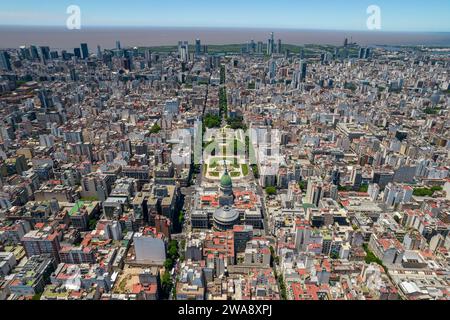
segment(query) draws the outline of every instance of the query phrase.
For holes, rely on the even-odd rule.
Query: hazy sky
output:
[[[382,31],[441,31],[450,32],[450,0],[444,0],[288,0],[140,0],[17,0],[13,1],[0,1],[0,25],[20,25],[65,26],[67,17],[66,8],[70,5],[77,5],[81,8],[82,18],[82,26],[138,26],[191,27],[232,27],[322,29],[349,30],[366,30],[367,10],[368,5],[377,5],[381,8],[382,20]]]

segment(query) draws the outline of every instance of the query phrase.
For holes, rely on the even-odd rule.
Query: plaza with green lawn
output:
[[[243,130],[234,130],[227,127],[218,130],[207,130],[206,139],[203,156],[204,160],[204,174],[206,179],[213,180],[219,180],[225,170],[225,166],[227,168],[232,179],[236,180],[244,178],[249,175],[249,167],[246,160],[245,143],[245,136]]]

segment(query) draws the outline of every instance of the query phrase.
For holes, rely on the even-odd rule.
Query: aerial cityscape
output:
[[[65,33],[32,27],[38,20],[20,27],[7,20],[0,30],[0,300],[247,300],[262,301],[291,300],[450,300],[450,28],[403,36],[400,29],[392,27],[398,33],[371,38],[371,31],[341,31],[317,42],[303,43],[283,39],[280,35],[308,34],[308,41],[328,31],[279,30],[284,25],[269,25],[253,39],[251,31],[221,31],[230,42],[214,38],[214,29],[207,29],[207,41],[199,35],[171,41],[164,34],[179,35],[180,29],[136,29],[157,41],[132,43],[136,37],[103,41],[101,34],[77,33],[77,37],[88,37],[83,42],[71,44],[69,21]],[[42,34],[32,43],[25,30]],[[362,14],[364,27],[368,16],[364,7]],[[240,42],[243,33],[250,38]]]

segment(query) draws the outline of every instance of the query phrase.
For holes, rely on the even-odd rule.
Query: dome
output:
[[[230,176],[227,171],[226,171],[222,177],[220,181],[221,187],[224,188],[228,188],[232,187],[232,180]]]
[[[239,218],[239,212],[228,206],[225,206],[225,207],[217,209],[214,214],[214,220],[222,224],[234,224]]]

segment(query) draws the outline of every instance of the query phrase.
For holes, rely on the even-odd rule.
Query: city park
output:
[[[205,142],[203,156],[204,161],[203,168],[203,173],[205,178],[212,181],[219,181],[226,168],[229,172],[230,176],[233,180],[239,180],[248,176],[249,172],[248,156],[246,149],[245,135],[243,130],[233,130],[226,126],[226,127],[219,129],[207,130],[205,138]]]

